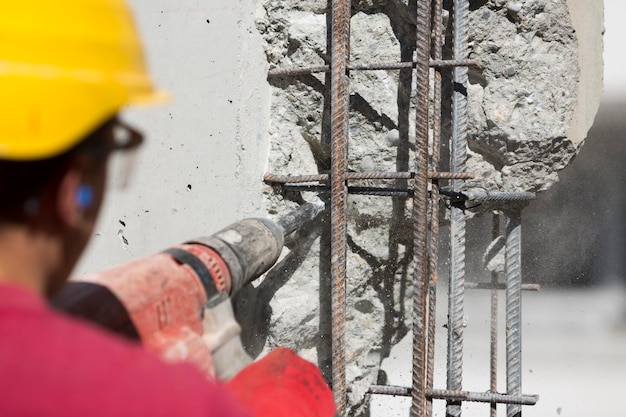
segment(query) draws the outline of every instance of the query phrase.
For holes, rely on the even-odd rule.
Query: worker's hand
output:
[[[331,417],[337,413],[332,394],[317,367],[311,363],[299,357],[288,348],[278,348],[262,359],[246,367],[229,382],[227,386],[237,399],[252,412],[254,417]]]

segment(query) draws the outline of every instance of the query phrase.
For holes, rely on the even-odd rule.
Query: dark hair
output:
[[[59,155],[50,158],[32,161],[19,161],[0,159],[0,219],[12,219],[23,214],[25,203],[31,198],[35,197],[60,177],[68,166],[70,161],[88,145],[99,143],[103,141],[103,131],[109,121],[101,125],[82,141],[75,146]]]

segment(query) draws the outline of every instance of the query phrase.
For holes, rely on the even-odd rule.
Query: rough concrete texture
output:
[[[573,122],[589,113],[577,105],[580,79],[578,45],[565,0],[531,0],[516,2],[485,0],[471,2],[470,57],[482,61],[482,66],[471,70],[468,91],[470,109],[468,170],[479,175],[468,186],[503,191],[543,191],[558,180],[557,172],[567,165],[584,139],[578,135],[586,129],[572,130]],[[409,306],[412,242],[409,200],[350,195],[348,205],[348,291],[346,353],[348,382],[355,387],[349,397],[354,415],[366,412],[362,389],[373,383],[386,383],[385,373],[379,371],[379,364],[410,329]],[[329,241],[328,216],[301,234],[309,239],[298,241],[270,278],[257,286],[256,310],[256,326],[247,338],[254,353],[280,345],[289,345],[320,365],[329,378],[330,309],[329,248],[315,240]],[[414,118],[411,72],[388,71],[351,72],[349,170],[358,172],[413,171]],[[271,148],[268,169],[271,173],[293,175],[329,172],[329,106],[324,101],[326,74],[271,78]],[[270,68],[327,64],[327,1],[269,0],[262,2],[257,22]],[[407,61],[414,57],[413,19],[405,1],[352,1],[351,63]],[[278,215],[303,197],[299,193],[267,188],[265,193],[268,212]],[[444,139],[449,132],[449,117],[444,113]],[[408,184],[397,180],[393,186],[404,187]],[[371,180],[367,185],[382,185]],[[263,307],[271,299],[271,308]],[[449,36],[446,46],[449,55]]]
[[[565,1],[542,1],[510,2],[500,1],[477,2],[470,20],[471,34],[471,56],[482,61],[482,70],[472,69],[468,94],[470,114],[469,147],[473,151],[467,170],[473,171],[473,158],[480,164],[478,175],[491,178],[486,181],[480,179],[474,183],[492,190],[496,188],[509,191],[536,191],[548,189],[558,178],[556,173],[567,165],[576,152],[576,144],[567,136],[576,106],[579,77],[577,43]]]

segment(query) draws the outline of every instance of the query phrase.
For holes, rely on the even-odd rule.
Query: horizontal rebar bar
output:
[[[427,393],[431,398],[439,399],[443,399],[455,401],[483,402],[490,403],[516,404],[521,405],[535,405],[538,400],[538,395],[515,395],[487,392],[451,391],[453,390],[433,390]]]
[[[324,174],[302,175],[297,176],[281,175],[267,173],[263,176],[265,182],[286,184],[287,183],[325,182],[329,181],[329,174]],[[345,174],[345,178],[348,180],[385,179],[411,179],[415,177],[415,172],[384,172],[380,173],[370,172],[350,172]],[[474,179],[476,174],[469,173],[433,172],[428,172],[428,179]]]
[[[351,186],[347,188],[349,194],[398,197],[413,197],[413,190],[406,189],[373,187],[361,187]],[[328,191],[329,189],[328,185],[318,184],[307,184],[303,185],[297,184],[283,184],[283,189],[293,191],[314,191],[312,192]]]
[[[354,70],[382,70],[407,69],[416,68],[417,62],[382,62],[380,63],[358,64],[349,65],[349,69]],[[480,67],[480,61],[469,59],[463,60],[430,60],[429,65],[430,67],[441,68],[446,67],[475,66]]]
[[[328,184],[302,184],[316,181],[325,182],[327,177],[323,174],[319,175],[292,177],[286,176],[281,178],[273,177],[265,181],[281,184],[285,190],[304,191],[320,191],[329,189]],[[386,196],[413,196],[413,190],[409,189],[404,189],[377,187],[355,186],[349,186],[347,191],[351,194],[356,194]],[[494,201],[526,201],[527,196],[517,196],[513,194],[533,194],[531,193],[489,193],[494,197]],[[441,190],[440,194],[444,197],[456,202],[470,200],[465,193],[457,192],[452,192],[445,190]],[[488,200],[471,200],[474,201],[490,201]],[[280,181],[273,181],[276,179]]]
[[[466,196],[468,200],[475,201],[526,201],[535,199],[536,196],[535,193],[529,192],[503,192],[481,191],[475,191],[462,191],[462,194]]]
[[[295,67],[277,68],[273,69],[268,72],[268,77],[294,76],[301,75],[307,75],[317,73],[329,72],[331,68],[327,65],[317,65],[319,66],[301,67]],[[417,62],[381,62],[377,63],[355,64],[348,65],[348,70],[390,70],[411,69],[416,68]],[[480,61],[471,59],[464,59],[462,60],[430,60],[429,66],[434,68],[457,67],[481,67]]]
[[[474,282],[469,282],[465,284],[467,289],[493,289],[502,290],[506,289],[506,285],[503,283],[496,284],[495,287],[492,283],[486,282],[482,283]],[[522,284],[521,290],[526,291],[541,291],[541,285],[539,284],[527,283],[529,284]]]
[[[535,405],[538,400],[538,395],[512,395],[499,393],[487,392],[455,391],[439,389],[435,389],[426,391],[427,396],[434,399],[439,399],[474,402],[500,403],[507,404]],[[374,385],[367,388],[366,393],[380,395],[407,396],[411,396],[411,387]]]
[[[348,187],[348,194],[367,195],[371,195],[381,197],[413,197],[413,190],[401,188],[364,187]],[[283,190],[292,191],[329,191],[328,185],[316,184],[307,184],[303,185],[297,184],[283,184]]]

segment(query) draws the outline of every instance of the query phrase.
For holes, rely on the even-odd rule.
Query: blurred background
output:
[[[524,248],[528,280],[551,286],[583,286],[624,282],[626,263],[623,258],[626,247],[625,213],[626,203],[623,189],[626,184],[626,168],[624,161],[626,146],[626,78],[624,74],[625,59],[622,44],[626,36],[623,20],[626,9],[626,2],[619,0],[605,0],[604,94],[595,121],[579,154],[571,164],[560,173],[560,182],[547,192],[539,194],[537,200],[524,210],[524,224],[526,232]]]

